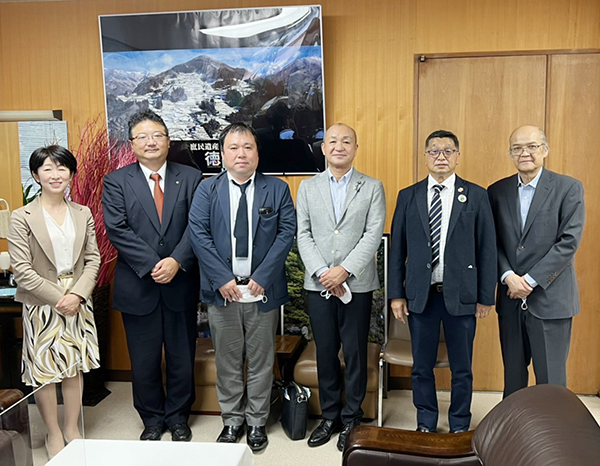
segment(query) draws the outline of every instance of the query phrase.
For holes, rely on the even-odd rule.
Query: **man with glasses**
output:
[[[549,152],[546,136],[540,128],[533,126],[521,126],[510,135],[509,154],[518,172],[491,185],[488,190],[495,221],[498,240],[499,284],[497,292],[497,304],[504,369],[504,397],[528,385],[528,366],[532,359],[537,384],[548,383],[566,386],[566,364],[569,351],[572,319],[579,311],[579,301],[574,264],[574,256],[580,241],[584,224],[584,204],[582,184],[573,178],[555,173],[543,168],[543,163]]]
[[[451,403],[449,410],[449,428],[451,433],[468,431],[471,419],[472,377],[472,353],[477,317],[482,318],[488,315],[493,304],[496,281],[496,241],[491,209],[484,189],[457,176],[455,172],[460,156],[458,138],[450,131],[438,130],[427,136],[424,158],[429,174],[427,178],[399,192],[392,227],[388,291],[394,316],[410,327],[413,360],[412,381],[413,399],[417,412],[417,430],[423,432],[437,432],[438,409],[433,370],[437,359],[441,322],[444,331],[452,377]]]
[[[103,204],[104,218],[108,237],[118,252],[114,284],[113,308],[121,312],[125,329],[131,362],[134,405],[145,425],[140,440],[159,440],[166,428],[170,429],[172,441],[188,441],[193,437],[187,421],[195,395],[193,373],[195,352],[197,303],[198,299],[198,266],[188,238],[188,214],[195,190],[201,179],[202,173],[196,169],[167,161],[170,141],[164,121],[152,111],[145,111],[134,114],[129,121],[129,138],[138,162],[127,166],[107,175],[104,179]],[[161,364],[163,349],[166,363],[166,395],[163,387]]]

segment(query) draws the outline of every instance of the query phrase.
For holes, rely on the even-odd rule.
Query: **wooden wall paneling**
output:
[[[549,169],[575,177],[583,183],[585,191],[586,215],[584,234],[575,260],[575,264],[580,294],[581,313],[574,318],[571,348],[568,364],[568,387],[578,393],[597,394],[600,388],[600,296],[598,289],[600,282],[600,250],[597,239],[600,229],[600,189],[598,179],[600,168],[600,159],[597,155],[598,141],[598,126],[600,122],[600,53],[556,55],[551,57],[549,78],[550,82],[548,109],[548,138],[551,152],[545,162]]]
[[[12,122],[0,123],[0,198],[6,199],[9,204],[12,211],[22,206],[22,195],[20,165],[19,140],[18,135],[18,123]],[[8,246],[6,239],[0,239],[0,251],[8,251]]]
[[[323,3],[327,119],[329,123],[342,120],[357,126],[360,147],[357,168],[383,181],[387,196],[388,218],[385,228],[388,232],[397,191],[414,182],[413,162],[414,140],[414,58],[416,54],[431,54],[600,48],[600,3],[596,0],[507,0],[500,2],[493,0],[405,0],[401,2],[393,0],[329,0]],[[264,6],[273,6],[271,0],[204,0],[200,3],[195,0],[75,0],[71,1],[0,3],[0,109],[17,110],[61,108],[69,127],[71,146],[77,146],[80,127],[88,120],[104,114],[104,107],[98,25],[98,15]],[[293,196],[301,178],[287,177]],[[303,4],[300,0],[280,0],[279,5]]]
[[[414,145],[418,147],[418,179],[424,179],[428,173],[424,160],[425,140],[430,133],[438,129],[449,129],[459,137],[461,155],[457,171],[458,175],[484,187],[501,178],[514,173],[514,167],[506,153],[510,132],[518,126],[527,123],[543,125],[545,113],[546,73],[546,55],[469,58],[429,59],[419,63],[417,140]],[[474,388],[478,390],[503,390],[502,366],[496,313],[492,312],[487,318],[478,320],[474,351]],[[440,371],[438,386],[450,389],[450,371]]]

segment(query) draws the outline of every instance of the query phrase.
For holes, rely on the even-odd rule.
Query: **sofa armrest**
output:
[[[397,429],[366,426],[360,426],[352,430],[348,439],[344,453],[343,466],[351,466],[357,464],[351,460],[357,451],[374,453],[368,464],[372,466],[377,466],[377,459],[382,457],[381,453],[386,454],[386,464],[390,464],[390,458],[398,459],[392,464],[428,464],[427,458],[431,458],[431,464],[445,464],[439,460],[447,459],[449,464],[458,465],[480,464],[471,447],[472,431],[455,434],[426,433]],[[415,461],[408,461],[413,457]],[[365,463],[363,458],[360,463]]]

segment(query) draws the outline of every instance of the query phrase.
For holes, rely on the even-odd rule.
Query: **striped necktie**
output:
[[[444,186],[442,185],[433,185],[434,192],[431,205],[429,212],[429,219],[432,255],[432,271],[439,264],[440,258],[440,242],[441,234],[442,212],[442,205],[440,193]]]

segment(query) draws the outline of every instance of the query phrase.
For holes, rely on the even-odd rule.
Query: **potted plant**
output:
[[[102,206],[103,176],[126,165],[133,163],[136,159],[130,145],[109,141],[106,125],[98,117],[85,125],[82,130],[78,147],[72,151],[78,162],[76,174],[71,182],[70,196],[73,201],[90,208],[94,219],[97,241],[101,257],[101,264],[97,283],[93,294],[94,314],[98,335],[101,367],[84,374],[84,382],[83,405],[94,406],[110,393],[105,387],[106,375],[105,367],[108,345],[110,294],[110,286],[114,273],[114,264],[117,253],[108,238],[105,227]]]

